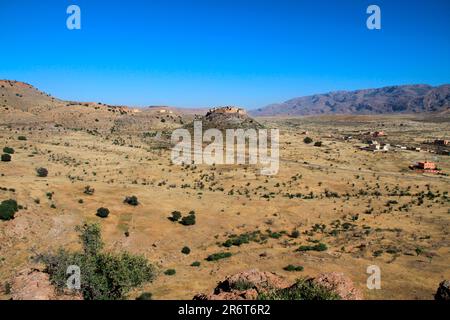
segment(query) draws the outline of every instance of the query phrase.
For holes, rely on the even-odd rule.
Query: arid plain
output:
[[[448,116],[433,118],[414,115],[293,117],[256,118],[264,127],[280,129],[280,169],[276,176],[262,176],[258,167],[249,165],[194,165],[176,166],[171,163],[170,146],[164,138],[174,129],[192,121],[194,115],[158,110],[141,112],[99,104],[73,105],[69,111],[61,111],[68,104],[40,94],[39,112],[13,107],[14,101],[31,97],[29,101],[37,101],[29,87],[14,83],[8,102],[1,109],[0,139],[2,147],[10,147],[15,151],[10,162],[0,162],[0,200],[14,199],[23,207],[11,221],[0,221],[0,283],[7,284],[18,271],[31,265],[30,258],[37,252],[44,252],[61,247],[77,249],[79,245],[74,227],[86,221],[101,223],[107,250],[122,250],[142,254],[157,267],[158,275],[154,281],[132,292],[128,297],[133,298],[143,291],[151,292],[154,299],[190,299],[197,293],[210,291],[227,275],[254,268],[277,273],[291,280],[324,272],[340,271],[350,277],[366,299],[432,299],[440,282],[450,277],[450,200],[448,196],[450,165],[449,155],[437,154],[428,142],[450,136]],[[372,152],[359,149],[367,144],[368,132],[385,132],[378,140],[392,145],[388,152]],[[366,268],[371,265],[379,266],[382,273],[382,290],[368,290]],[[435,162],[443,174],[426,173],[412,170],[408,166],[424,160]],[[168,219],[173,211],[179,211],[184,216],[193,210],[196,217],[195,225],[185,226]],[[254,240],[239,245],[223,246],[224,242],[243,234],[253,234]],[[231,257],[217,261],[206,261],[205,257],[218,252],[231,252]],[[298,251],[299,246],[326,244],[324,251]],[[111,214],[105,219],[95,216],[99,207],[109,208]],[[140,205],[131,206],[123,202],[124,197],[137,196]],[[291,264],[305,267],[302,272],[287,272],[283,268]],[[39,166],[48,169],[48,177],[37,177],[36,170]],[[163,274],[166,269],[176,269],[176,275]],[[420,151],[404,149],[399,146],[420,147]],[[180,252],[185,245],[191,249],[189,255]],[[91,194],[85,194],[86,186],[96,190]],[[199,266],[190,266],[195,261],[201,262]],[[304,143],[308,136],[314,142]],[[4,291],[1,298],[9,298]]]

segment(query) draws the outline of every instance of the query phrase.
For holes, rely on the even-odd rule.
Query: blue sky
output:
[[[0,78],[22,80],[63,99],[90,101],[138,106],[155,105],[167,105],[185,107],[205,107],[223,105],[237,105],[249,108],[255,108],[299,96],[341,89],[355,89],[397,84],[426,83],[434,85],[450,82],[450,1],[446,0],[388,0],[316,0],[312,1],[292,0],[265,1],[261,0],[129,0],[125,1],[67,0],[46,1],[42,0],[0,0]],[[371,31],[366,28],[366,7],[371,4],[380,5],[382,12],[382,31]],[[71,30],[66,29],[66,9],[72,3],[81,7],[82,30]]]

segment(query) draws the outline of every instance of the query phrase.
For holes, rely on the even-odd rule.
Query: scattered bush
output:
[[[10,200],[5,200],[0,203],[0,220],[4,220],[5,221],[14,219],[14,217],[15,213],[19,210],[19,206],[15,200],[9,199]]]
[[[313,140],[309,137],[305,137],[307,138],[303,138],[305,139],[303,140],[305,144],[309,144],[313,142]]]
[[[93,195],[95,191],[95,189],[90,187],[89,185],[87,186],[85,186],[84,193],[84,194],[89,195]]]
[[[292,272],[295,271],[303,271],[304,269],[304,267],[302,266],[295,266],[290,264],[290,265],[287,266],[283,268],[286,271]]]
[[[46,168],[40,167],[41,168],[37,168],[36,171],[38,177],[47,177],[48,175],[48,170]]]
[[[182,253],[187,255],[190,254],[191,251],[189,247],[185,246],[186,247],[183,247],[181,251]]]
[[[260,300],[340,300],[339,295],[327,288],[323,286],[316,284],[310,280],[300,279],[296,283],[296,284],[288,288],[275,290],[264,293],[260,293],[257,299]]]
[[[14,154],[15,152],[13,148],[8,147],[4,147],[3,150],[4,153],[10,154]]]
[[[152,293],[148,292],[145,292],[143,293],[135,299],[138,300],[152,300]]]
[[[209,255],[206,259],[208,261],[216,261],[222,259],[231,257],[233,255],[229,252],[219,252],[221,253],[217,253]]]
[[[289,236],[292,238],[296,238],[300,237],[300,232],[298,230],[294,230]]]
[[[18,140],[25,141],[28,139],[24,136],[20,136],[19,135]]]
[[[180,222],[183,225],[188,226],[195,225],[196,221],[195,215],[194,214],[190,214],[190,215],[183,217]]]
[[[174,222],[178,221],[181,217],[181,215],[182,217],[181,212],[177,211],[173,211],[171,214],[172,216],[168,218],[170,220]]]
[[[243,291],[255,288],[255,284],[253,282],[246,280],[239,280],[233,284],[233,289],[241,291]]]
[[[11,155],[6,153],[4,154],[2,154],[1,157],[1,161],[4,162],[10,162],[11,160]]]
[[[79,266],[82,271],[83,279],[81,282],[81,292],[85,300],[116,300],[123,299],[130,290],[154,279],[154,270],[153,266],[149,264],[145,257],[122,252],[118,254],[101,252],[104,245],[101,239],[101,230],[99,224],[86,224],[75,229],[80,232],[80,237],[83,247],[83,252],[71,252],[61,249],[55,254],[50,253],[37,255],[34,260],[42,262],[46,265],[46,270],[49,274],[52,283],[60,293],[67,289],[67,274],[66,274],[68,266],[73,265]]]
[[[320,141],[318,141],[314,143],[314,146],[317,147],[322,147],[322,142]]]
[[[109,209],[102,207],[100,208],[98,208],[97,211],[96,215],[99,217],[103,218],[107,218],[110,212]]]
[[[174,269],[168,269],[163,273],[166,275],[171,276],[176,274],[176,270]]]
[[[195,261],[190,265],[193,267],[198,267],[202,264],[198,261]]]
[[[138,200],[136,196],[128,196],[124,199],[124,203],[126,203],[133,206],[137,206],[139,204]]]
[[[313,246],[307,246],[309,245],[303,246],[301,246],[296,250],[301,252],[308,251],[325,251],[328,249],[326,245],[327,244],[319,243]]]

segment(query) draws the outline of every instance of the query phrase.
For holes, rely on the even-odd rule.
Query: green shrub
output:
[[[47,177],[48,175],[48,170],[46,168],[40,167],[41,168],[37,168],[36,171],[38,177]]]
[[[10,162],[11,160],[11,155],[6,153],[4,154],[2,154],[1,157],[1,161],[4,162]]]
[[[163,273],[166,275],[171,276],[176,274],[176,270],[174,269],[168,269]]]
[[[128,198],[128,196],[124,199],[124,203],[126,203],[133,206],[137,206],[139,204],[138,200],[136,196],[129,196]]]
[[[102,207],[100,208],[98,208],[97,211],[96,215],[102,218],[104,218],[108,217],[109,213],[110,213],[109,209]]]
[[[326,245],[322,243],[319,243],[313,246],[307,246],[309,245],[303,246],[301,246],[296,250],[301,252],[308,251],[325,251],[328,249]]]
[[[181,215],[182,217],[181,212],[177,211],[173,211],[171,214],[172,216],[168,218],[169,220],[174,222],[178,221],[181,217]]]
[[[190,254],[191,251],[189,247],[185,246],[186,247],[183,247],[181,251],[182,253],[187,255]]]
[[[20,136],[19,135],[18,140],[25,141],[28,139],[24,136]]]
[[[222,259],[231,257],[233,255],[229,252],[219,252],[221,253],[217,253],[209,255],[206,259],[208,261],[216,261]]]
[[[260,293],[257,299],[260,300],[340,300],[340,296],[336,293],[329,289],[323,286],[316,284],[310,280],[298,279],[296,284],[288,288],[282,289],[274,290],[264,293]]]
[[[189,266],[196,267],[198,267],[202,264],[198,261],[195,261]]]
[[[304,138],[304,143],[309,144],[313,142],[313,140],[309,137]]]
[[[136,298],[136,300],[152,300],[152,293],[148,292],[145,292],[143,293]]]
[[[289,236],[292,238],[296,238],[300,237],[300,232],[298,230],[294,230]]]
[[[14,154],[15,152],[16,151],[12,148],[8,147],[4,147],[3,150],[4,153],[10,154]]]
[[[60,293],[66,289],[67,274],[66,274],[68,266],[73,265],[79,266],[82,272],[81,292],[85,300],[116,300],[123,299],[130,290],[154,279],[154,269],[143,256],[133,255],[123,252],[117,254],[101,252],[103,245],[101,238],[101,231],[99,225],[95,224],[86,224],[75,229],[80,232],[80,237],[83,247],[83,252],[70,252],[63,249],[59,249],[56,254],[48,253],[38,255],[35,260],[42,262],[46,265],[46,270],[49,274],[52,283]]]
[[[15,213],[19,210],[19,206],[15,200],[9,199],[10,200],[5,200],[0,203],[0,220],[4,220],[5,221],[14,219]]]
[[[322,142],[320,141],[318,141],[314,143],[314,146],[317,147],[322,147]]]
[[[196,218],[194,214],[190,214],[190,215],[183,217],[180,222],[182,225],[187,226],[195,225],[196,221]]]
[[[85,186],[84,193],[84,194],[89,195],[93,195],[95,191],[95,189],[90,187],[89,185]]]
[[[303,266],[295,266],[291,264],[289,264],[289,265],[283,268],[286,271],[292,272],[295,271],[297,272],[305,270]]]
[[[243,291],[255,288],[255,284],[253,282],[246,280],[239,280],[232,285],[233,289],[241,291]]]

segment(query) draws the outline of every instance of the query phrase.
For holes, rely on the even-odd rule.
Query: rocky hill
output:
[[[5,80],[0,80],[0,125],[38,127],[62,127],[72,129],[82,129],[94,131],[124,132],[169,129],[180,126],[192,120],[193,115],[182,115],[175,111],[157,107],[140,109],[123,106],[114,106],[101,103],[68,101],[61,100],[41,91],[29,84],[17,81]]]
[[[260,109],[252,111],[251,114],[255,116],[282,116],[334,114],[379,114],[402,113],[450,113],[450,85],[445,85],[434,87],[427,85],[406,85],[404,86],[393,86],[376,89],[369,89],[353,91],[340,91],[303,97],[292,99],[280,104],[272,104]]]
[[[196,116],[195,121],[202,121],[202,126],[204,130],[208,129],[213,128],[221,130],[232,129],[256,129],[264,127],[255,120],[249,116],[245,110],[241,108],[230,106],[220,107],[211,109],[203,116]],[[193,127],[193,123],[189,123],[186,127],[191,128]]]

